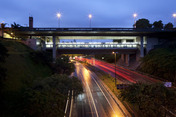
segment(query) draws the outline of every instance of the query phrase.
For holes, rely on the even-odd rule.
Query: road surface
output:
[[[126,117],[126,116],[130,117],[130,116],[126,109],[121,104],[117,104],[110,94],[102,84],[98,79],[97,81],[97,76],[93,73],[84,67],[81,63],[77,62],[75,64],[76,69],[75,72],[78,78],[81,79],[81,80],[83,84],[84,92],[76,97],[74,101],[73,108],[72,117]]]
[[[86,59],[87,62],[91,64],[94,64],[94,66],[106,72],[107,73],[111,74],[114,78],[116,72],[116,77],[119,82],[122,83],[134,83],[139,82],[150,83],[154,83],[159,82],[161,81],[157,80],[145,75],[143,75],[134,71],[129,70],[122,67],[116,65],[116,71],[115,69],[115,65],[113,64],[107,63],[107,62],[95,59]]]

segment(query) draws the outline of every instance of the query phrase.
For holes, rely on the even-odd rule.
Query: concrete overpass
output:
[[[147,52],[155,47],[153,46],[163,43],[169,39],[175,39],[176,35],[176,29],[169,29],[165,30],[157,29],[146,29],[126,28],[20,28],[16,29],[6,29],[6,33],[21,37],[24,36],[33,39],[37,39],[36,44],[38,45],[42,45],[43,49],[52,49],[53,51],[53,59],[57,58],[56,57],[56,51],[58,48],[58,52],[63,53],[75,53],[73,52],[80,53],[88,53],[97,52],[97,53],[102,51],[106,52],[115,51],[119,52],[124,58],[125,56],[125,60],[129,60],[129,54],[134,53],[138,54],[136,53],[138,49],[140,53],[140,57],[144,57],[144,48],[146,49],[146,53]],[[110,44],[109,45],[111,46],[105,47],[109,44],[96,44],[97,46],[95,49],[95,44],[91,43],[86,44],[88,43],[82,45],[78,43],[62,43],[58,40],[62,40],[64,39],[77,39],[75,40],[84,39],[90,39],[94,40],[96,39],[115,40],[118,42]],[[133,48],[128,46],[125,46],[129,44],[133,45]],[[135,47],[134,48],[135,43],[137,43]],[[130,41],[133,40],[132,42]]]

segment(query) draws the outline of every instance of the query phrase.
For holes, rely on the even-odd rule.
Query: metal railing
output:
[[[148,28],[145,29],[131,28],[34,28],[22,27],[14,30],[25,31],[134,31],[141,32],[145,31],[148,32],[152,32],[163,31],[161,32],[166,31],[176,31],[176,28],[166,29],[156,29],[150,28],[146,29]]]
[[[77,49],[76,48],[78,49],[81,48],[79,49],[84,48],[94,49],[92,48],[97,49],[101,49],[99,48],[104,49],[119,48],[137,48],[138,46],[138,44],[57,44],[58,49],[59,48],[63,48],[61,49],[66,48],[73,48]],[[51,48],[54,46],[51,44],[46,44],[46,48]]]

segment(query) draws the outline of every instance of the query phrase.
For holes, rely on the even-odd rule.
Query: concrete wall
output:
[[[36,41],[36,39],[28,39],[25,41],[23,41],[21,42],[28,46],[34,50],[38,49],[37,48]]]
[[[159,44],[158,39],[159,38],[147,38],[147,42],[146,49],[147,53],[154,48],[154,46]]]

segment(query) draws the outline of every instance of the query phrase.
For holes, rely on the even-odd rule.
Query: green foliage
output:
[[[19,117],[21,114],[21,109],[19,109],[19,104],[22,104],[21,99],[23,95],[22,90],[31,85],[33,81],[37,78],[42,77],[46,77],[50,75],[51,75],[51,70],[48,66],[38,63],[33,62],[33,60],[31,60],[30,54],[33,50],[26,46],[18,42],[14,41],[10,41],[2,40],[1,43],[5,46],[8,51],[8,57],[6,57],[4,62],[1,64],[0,65],[6,69],[6,77],[4,81],[3,82],[3,90],[1,87],[2,93],[0,96],[0,116],[3,117],[10,117],[8,116]],[[5,72],[2,70],[0,70],[0,71],[3,75]]]
[[[143,28],[143,29],[147,28],[151,28],[152,26],[149,22],[149,20],[147,19],[143,19],[145,18],[137,20],[136,24],[136,28]]]
[[[173,28],[173,24],[171,22],[167,23],[164,27],[164,29],[172,29]]]
[[[137,105],[139,108],[139,109],[144,117],[152,116],[153,117],[162,117],[165,115],[165,111],[167,111],[163,108],[171,109],[175,109],[176,107],[175,108],[176,103],[176,99],[173,97],[176,97],[176,92],[173,91],[168,89],[162,84],[147,84],[137,83],[135,84],[129,85],[129,87],[125,89],[121,90],[121,92],[120,97],[124,100],[125,100],[130,103],[133,104]]]
[[[64,75],[54,75],[52,76],[40,81],[36,81],[31,88],[30,88],[25,91],[24,102],[25,102],[24,115],[27,117],[47,117],[64,116],[64,112],[63,112],[65,104],[67,97],[66,97],[68,93],[69,90],[74,90],[76,95],[82,92],[83,91],[81,82],[76,78],[75,77],[69,78],[68,76]]]
[[[142,62],[138,69],[139,71],[147,73],[153,75],[163,78],[172,82],[176,82],[176,47],[175,49],[173,48],[158,48],[160,49],[156,49],[149,52],[150,53],[146,55],[142,60]],[[170,46],[167,47],[174,47],[170,45]]]
[[[75,66],[74,68],[74,64],[69,62],[69,56],[61,56],[57,58],[55,64],[53,64],[53,69],[54,73],[63,74],[67,74],[68,75],[72,73],[73,71],[74,73]]]
[[[7,54],[8,50],[4,47],[4,44],[3,46],[0,40],[0,60],[1,64],[3,62],[5,62],[5,58],[8,56],[8,52]]]
[[[153,24],[153,28],[158,29],[163,29],[163,24],[161,20],[157,21],[156,20]]]
[[[6,70],[2,65],[3,62],[5,62],[5,59],[8,55],[8,50],[4,47],[5,46],[1,44],[1,41],[0,43],[0,90],[1,92],[3,82],[6,76]]]
[[[42,51],[34,51],[30,52],[31,61],[32,59],[34,63],[39,64],[44,64],[49,65],[52,61],[52,54],[50,52]]]
[[[14,22],[15,23],[11,24],[11,27],[14,28],[18,28],[23,27],[21,25]]]

